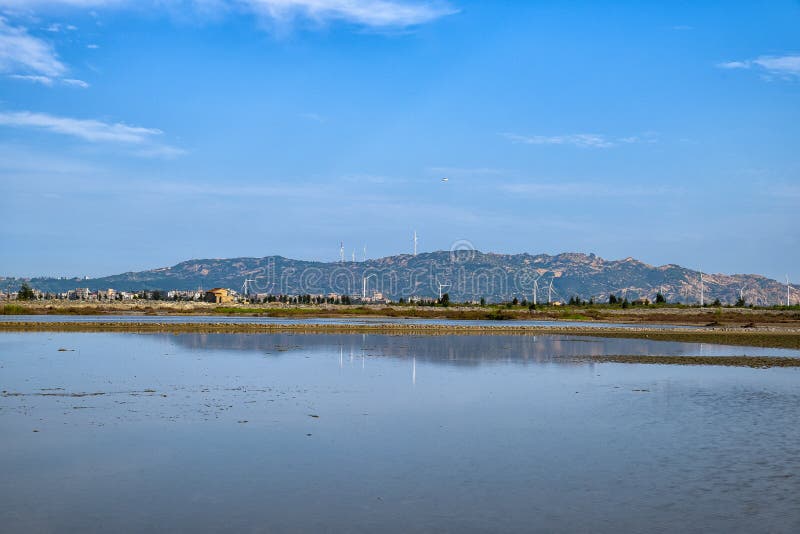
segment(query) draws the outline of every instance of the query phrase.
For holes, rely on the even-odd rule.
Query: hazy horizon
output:
[[[4,276],[99,276],[164,267],[194,258],[281,257],[334,262],[344,241],[346,258],[379,257],[411,252],[413,230],[420,233],[419,251],[448,250],[456,240],[469,240],[479,250],[506,254],[580,252],[610,259],[632,257],[652,265],[675,264],[708,272],[800,279],[800,159],[796,144],[800,136],[800,3],[793,1],[723,3],[505,2],[400,0],[337,2],[254,0],[204,2],[103,0],[0,0],[0,207],[7,222],[0,229]]]

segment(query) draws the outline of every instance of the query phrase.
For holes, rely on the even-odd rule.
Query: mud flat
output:
[[[667,329],[656,327],[603,327],[567,326],[474,325],[401,324],[393,323],[363,324],[320,324],[306,323],[284,324],[229,323],[131,322],[102,321],[84,322],[50,322],[21,320],[0,323],[0,331],[15,332],[41,331],[62,332],[201,333],[273,333],[277,332],[320,333],[350,333],[408,335],[556,335],[568,335],[613,338],[627,338],[763,347],[800,349],[800,327],[766,327],[744,328],[712,327],[692,329]]]

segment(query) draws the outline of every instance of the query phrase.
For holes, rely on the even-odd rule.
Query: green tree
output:
[[[446,307],[450,305],[450,300],[449,293],[444,293],[439,301],[439,304]]]
[[[657,304],[662,304],[666,303],[666,300],[664,296],[661,292],[656,293],[655,302]]]
[[[17,296],[18,300],[31,300],[35,299],[35,295],[33,289],[25,282],[24,282],[18,292]]]
[[[482,307],[486,305],[486,301],[484,297],[481,297],[480,302],[480,304]]]
[[[618,299],[615,294],[610,294],[609,299],[609,304],[616,304],[618,303]]]

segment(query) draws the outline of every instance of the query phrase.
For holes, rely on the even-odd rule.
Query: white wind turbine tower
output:
[[[790,305],[790,289],[789,276],[787,273],[786,277],[787,293],[787,307],[791,306]]]
[[[703,274],[702,270],[700,270],[700,307],[704,307],[704,291]]]
[[[344,242],[340,241],[340,262],[343,263],[344,263],[345,260],[344,255],[345,255],[343,243]]]
[[[443,295],[442,293],[442,289],[449,287],[451,286],[448,284],[443,284],[439,283],[439,300],[441,300]]]
[[[356,261],[356,254],[355,249],[353,249],[351,259],[352,257],[352,262],[355,263]]]
[[[245,279],[242,288],[242,293],[245,297],[249,295],[249,283],[253,283],[256,281],[252,279]]]
[[[416,256],[417,254],[418,236],[416,230],[415,230],[413,234],[413,255]]]
[[[367,283],[368,279],[374,276],[378,277],[377,276],[376,272],[371,274],[363,277],[362,282],[362,300],[366,300],[366,295]]]
[[[538,285],[538,279],[537,277],[534,281],[533,301],[534,307],[537,303]]]
[[[367,259],[367,247],[368,246],[364,245],[363,250],[363,261],[366,261]]]
[[[552,302],[552,297],[553,283],[552,279],[551,279],[548,290],[548,304],[549,306]]]

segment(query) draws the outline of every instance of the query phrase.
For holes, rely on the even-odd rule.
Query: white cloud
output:
[[[625,184],[617,185],[610,185],[581,182],[540,182],[536,183],[517,183],[500,185],[499,189],[507,193],[541,198],[542,197],[632,197],[655,196],[667,194],[680,194],[684,190],[668,187],[651,187]]]
[[[426,1],[390,0],[195,0],[190,3],[195,10],[202,14],[212,14],[224,12],[234,9],[243,9],[279,22],[289,22],[298,18],[310,19],[318,22],[341,21],[376,28],[404,27],[427,23],[458,11],[443,0]],[[134,2],[130,0],[0,0],[0,6],[34,8],[42,9],[61,6],[80,8],[97,8],[141,4],[146,2]],[[185,8],[186,0],[158,0],[149,3],[159,6]]]
[[[717,65],[719,68],[728,69],[756,69],[763,70],[772,75],[787,78],[796,77],[800,77],[800,55],[786,55],[784,56],[761,56],[755,59],[749,60],[724,62]]]
[[[254,11],[280,21],[301,17],[323,22],[333,20],[339,20],[371,27],[402,27],[426,23],[456,12],[446,4],[413,3],[391,0],[243,0],[241,1]]]
[[[89,84],[83,80],[67,78],[65,78],[61,81],[66,85],[82,88],[88,88]]]
[[[41,129],[52,132],[75,136],[91,142],[104,141],[131,143],[142,143],[150,139],[154,136],[162,134],[161,130],[131,126],[120,123],[107,123],[95,120],[77,119],[55,116],[44,113],[22,112],[0,112],[0,125],[18,127],[24,127]]]
[[[12,26],[8,24],[5,18],[0,17],[0,72],[9,73],[20,73],[28,75],[36,75],[52,77],[58,77],[64,74],[67,70],[66,66],[58,60],[51,46],[43,40],[29,34],[25,28]]]
[[[127,125],[123,123],[112,123],[89,119],[77,119],[27,111],[17,112],[0,112],[0,126],[34,129],[71,136],[90,142],[104,142],[117,143],[137,146],[139,155],[151,157],[173,157],[184,153],[182,149],[159,144],[154,140],[163,133],[161,130]]]
[[[49,86],[53,86],[53,79],[47,76],[37,75],[28,75],[12,74],[7,77],[14,79],[36,83],[39,83],[43,85]]]
[[[305,113],[301,113],[299,117],[312,121],[322,123],[326,122],[326,118],[323,116],[316,113],[310,112]]]
[[[514,143],[518,144],[541,145],[569,145],[584,148],[609,148],[624,144],[647,143],[655,143],[657,139],[655,132],[647,132],[641,135],[631,136],[616,138],[611,138],[607,136],[598,134],[571,134],[551,136],[534,135],[530,136],[508,133],[500,134]]]
[[[517,144],[546,145],[571,145],[586,148],[608,148],[614,146],[613,142],[609,140],[604,136],[596,134],[575,134],[552,136],[543,136],[539,135],[529,136],[525,136],[511,133],[504,134],[504,137]]]
[[[38,83],[50,87],[57,81],[64,85],[82,88],[88,88],[89,84],[83,80],[67,78],[58,79],[54,79],[48,76],[36,75],[28,75],[12,74],[7,76],[9,78],[24,81],[28,81],[34,83]]]

